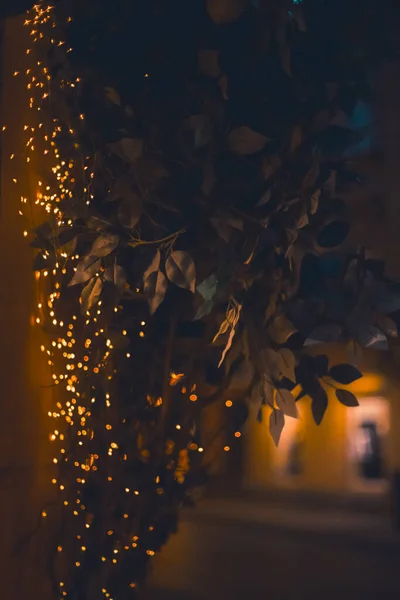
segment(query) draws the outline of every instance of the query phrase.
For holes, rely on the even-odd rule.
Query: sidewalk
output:
[[[194,511],[184,511],[183,516],[185,520],[229,521],[246,525],[254,525],[293,533],[314,535],[361,543],[381,544],[400,550],[400,533],[395,532],[388,516],[377,514],[364,514],[351,511],[335,510],[331,508],[309,509],[303,507],[287,506],[280,506],[264,501],[245,499],[211,498],[200,501]]]

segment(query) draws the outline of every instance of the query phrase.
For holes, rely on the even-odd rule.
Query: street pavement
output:
[[[280,510],[279,507],[263,507],[260,503],[220,502],[213,500],[200,505],[199,510],[184,514],[178,534],[174,535],[162,553],[155,558],[149,586],[144,595],[145,600],[294,600],[398,600],[400,596],[400,545],[398,537],[391,533],[389,524],[380,518],[369,515],[352,515],[341,513],[306,511]]]

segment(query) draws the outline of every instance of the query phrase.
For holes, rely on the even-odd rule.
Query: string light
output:
[[[51,482],[58,486],[61,505],[64,513],[75,518],[73,526],[77,555],[72,562],[78,570],[84,559],[81,554],[96,550],[90,536],[93,516],[87,508],[86,488],[93,472],[109,485],[118,485],[127,507],[120,515],[126,527],[138,506],[147,500],[147,492],[126,468],[122,487],[119,471],[131,453],[118,438],[124,420],[115,420],[112,406],[118,405],[118,385],[114,386],[115,370],[110,370],[115,342],[104,326],[104,307],[101,300],[88,311],[65,316],[63,305],[63,291],[79,268],[80,261],[84,258],[70,240],[55,249],[54,258],[49,250],[43,249],[39,252],[35,274],[39,299],[32,320],[35,325],[44,325],[52,331],[50,341],[40,347],[51,370],[52,384],[62,389],[53,408],[48,413],[53,422],[49,439],[56,452],[53,463],[59,469],[61,484],[55,476]],[[83,82],[80,77],[65,76],[60,83],[52,80],[49,67],[39,57],[41,47],[55,49],[66,54],[72,51],[58,35],[52,6],[39,2],[24,23],[31,33],[31,44],[26,53],[29,67],[15,72],[14,76],[24,75],[33,122],[23,124],[22,136],[26,162],[38,156],[48,168],[48,177],[37,180],[35,198],[20,197],[19,214],[29,221],[32,209],[41,210],[46,218],[51,217],[53,228],[48,236],[53,239],[62,231],[66,239],[76,224],[65,208],[76,195],[76,190],[83,190],[84,202],[88,207],[95,198],[96,172],[94,158],[81,154],[79,131],[86,126],[86,114],[80,111],[74,122],[67,125],[55,116],[50,117],[52,104],[57,103],[58,93],[67,95]],[[117,564],[120,550],[142,552],[152,558],[155,554],[153,542],[141,542],[136,534],[126,540],[112,521],[113,528],[107,530],[107,536],[115,546],[112,552],[99,547],[98,562],[107,564],[107,570]],[[175,448],[175,440],[168,458],[177,484],[183,484],[190,465],[188,450],[202,454],[205,450],[190,436],[183,449]],[[139,316],[135,336],[143,347],[151,336],[151,325]],[[171,373],[170,385],[186,395],[183,373]],[[166,491],[158,474],[151,485],[151,493],[161,497]],[[150,409],[163,410],[163,396],[155,394],[147,400]],[[186,405],[197,402],[196,386],[186,383],[190,392],[184,399]],[[185,438],[190,428],[176,423],[176,439]],[[140,458],[145,463],[151,457],[151,448],[141,447]],[[123,353],[130,361],[123,361],[127,366],[135,362],[135,352],[130,348]],[[124,316],[123,303],[112,310],[116,321]],[[127,329],[119,327],[119,335],[130,341],[131,325]],[[148,526],[149,538],[157,535],[157,522]],[[69,598],[68,587],[60,580],[59,585],[62,596]],[[94,277],[104,278],[104,267],[100,266]],[[59,543],[57,550],[60,554],[68,545]],[[61,140],[66,140],[69,153],[61,147]],[[112,598],[107,588],[101,588],[106,597]],[[9,154],[9,160],[15,162],[16,152]],[[22,232],[25,238],[29,237],[29,227]],[[20,186],[19,179],[12,177],[13,184]],[[128,582],[129,588],[134,589],[137,583]],[[47,512],[42,510],[42,518],[47,517]],[[191,409],[197,411],[200,402]]]

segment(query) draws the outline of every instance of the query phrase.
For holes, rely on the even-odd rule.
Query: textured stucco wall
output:
[[[22,69],[26,60],[27,35],[23,26],[23,17],[5,22],[3,42],[3,89],[0,116],[1,125],[6,124],[7,128],[2,137],[0,224],[0,375],[1,386],[0,405],[0,505],[1,513],[0,564],[1,598],[12,600],[35,598],[48,599],[42,567],[43,556],[40,538],[34,538],[26,551],[14,557],[14,549],[19,540],[35,526],[42,501],[47,497],[50,472],[47,412],[51,397],[50,379],[40,347],[41,332],[30,325],[35,305],[35,292],[32,268],[32,253],[22,234],[25,225],[18,213],[21,195],[34,195],[35,165],[26,163],[21,132],[25,123],[32,119],[27,108],[27,100],[22,77],[13,77],[13,71]],[[15,153],[15,160],[9,161],[10,153]],[[18,184],[13,183],[12,178],[18,178]]]

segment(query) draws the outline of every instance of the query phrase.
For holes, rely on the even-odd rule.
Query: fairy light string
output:
[[[22,234],[31,240],[32,206],[42,211],[45,222],[33,230],[33,246],[39,249],[35,264],[38,300],[34,323],[49,333],[49,342],[41,346],[50,369],[55,393],[54,407],[48,413],[53,422],[49,436],[54,452],[54,475],[52,482],[56,489],[62,514],[51,562],[52,579],[60,598],[76,599],[93,586],[107,599],[133,598],[145,575],[147,563],[161,547],[174,527],[174,514],[185,493],[176,491],[184,486],[190,469],[201,462],[204,449],[192,420],[185,418],[188,405],[195,415],[199,403],[195,384],[188,382],[184,374],[171,371],[168,384],[169,393],[181,410],[174,410],[173,423],[164,433],[162,457],[157,455],[160,440],[149,434],[163,407],[163,391],[147,394],[141,414],[148,415],[142,423],[134,404],[123,401],[126,386],[131,385],[132,371],[141,369],[142,351],[151,356],[152,333],[145,302],[137,303],[132,318],[132,303],[127,308],[120,299],[111,310],[103,305],[102,295],[94,293],[95,286],[105,281],[110,268],[115,273],[119,266],[107,267],[99,259],[92,274],[93,287],[89,292],[94,298],[85,311],[70,281],[78,272],[87,250],[80,247],[79,236],[82,226],[80,218],[96,199],[96,158],[84,152],[81,141],[85,126],[85,113],[69,111],[67,120],[59,116],[83,84],[82,78],[53,73],[45,54],[65,58],[72,51],[61,37],[51,5],[41,1],[28,13],[24,24],[29,30],[31,43],[26,51],[28,67],[15,71],[14,76],[25,78],[32,124],[26,122],[22,132],[26,164],[34,160],[47,166],[46,180],[38,179],[35,199],[22,194],[19,213],[29,225]],[[123,280],[123,290],[140,297],[142,291]],[[91,233],[93,241],[103,228],[99,218]],[[49,515],[47,510],[42,512],[43,519]],[[9,158],[14,162],[16,150]]]

